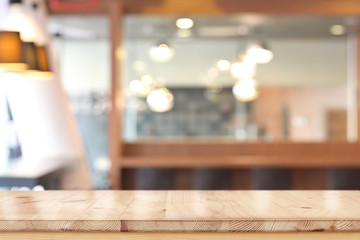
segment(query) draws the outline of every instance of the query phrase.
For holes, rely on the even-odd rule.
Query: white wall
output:
[[[255,78],[261,86],[314,86],[323,85],[345,84],[346,80],[346,38],[340,38],[283,39],[267,39],[269,47],[273,50],[274,60],[267,64],[258,64]],[[175,49],[175,55],[171,61],[164,63],[156,63],[151,60],[148,53],[149,48],[154,44],[153,39],[139,40],[126,40],[125,43],[127,51],[125,70],[125,79],[128,82],[139,77],[133,69],[132,64],[137,60],[143,61],[146,65],[146,69],[143,73],[149,73],[156,77],[164,77],[168,86],[173,87],[201,87],[205,85],[205,79],[209,68],[216,66],[217,60],[224,59],[234,62],[238,54],[246,49],[246,45],[249,41],[223,38],[225,39],[197,39],[186,41],[176,41],[170,42]],[[226,86],[232,86],[236,81],[228,72],[219,74],[216,80]]]
[[[84,41],[74,40],[54,40],[54,51],[56,52],[59,63],[61,77],[64,88],[67,93],[74,94],[93,92],[110,92],[110,78],[111,80],[110,71],[111,73],[110,64],[110,45],[107,39],[102,40],[88,40]]]

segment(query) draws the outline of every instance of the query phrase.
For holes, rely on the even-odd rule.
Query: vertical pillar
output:
[[[121,74],[121,48],[122,16],[122,2],[114,0],[108,2],[108,13],[110,25],[111,63],[111,103],[112,107],[109,116],[109,151],[112,164],[111,173],[111,185],[112,189],[121,189],[121,166],[122,144],[122,107],[120,103],[122,99],[121,94],[121,83],[120,78]]]
[[[351,142],[357,142],[359,134],[358,123],[359,119],[358,112],[358,90],[357,92],[358,84],[358,41],[358,37],[353,25],[348,35],[347,44],[347,140]]]

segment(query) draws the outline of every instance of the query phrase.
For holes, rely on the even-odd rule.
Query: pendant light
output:
[[[248,57],[252,58],[256,63],[264,64],[268,63],[272,60],[274,56],[272,51],[263,43],[258,43],[260,44],[255,44],[248,48],[247,53]]]
[[[161,89],[156,89],[152,91],[151,92],[148,96],[146,100],[150,109],[151,110],[155,112],[166,112],[172,109],[174,105],[174,98],[171,92],[166,88],[159,88]]]
[[[256,81],[254,79],[248,78],[246,79],[242,79],[237,81],[237,82],[233,87],[232,91],[235,97],[238,101],[246,102],[253,101],[258,98],[259,94],[259,93]]]
[[[24,42],[24,54],[25,62],[27,63],[28,67],[27,71],[23,72],[22,75],[28,78],[30,78],[34,80],[50,80],[53,76],[52,72],[50,70],[48,58],[46,48],[43,46],[36,46],[35,43],[31,42]]]
[[[165,43],[160,43],[150,48],[149,52],[151,59],[155,61],[156,62],[166,62],[172,59],[173,55],[174,57],[175,50]]]
[[[24,54],[23,44],[21,40],[19,32],[9,31],[0,31],[0,69],[5,70],[3,71],[17,72],[26,70],[27,66],[25,63]]]

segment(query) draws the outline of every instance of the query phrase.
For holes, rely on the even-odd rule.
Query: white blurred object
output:
[[[35,191],[44,191],[45,190],[43,186],[41,185],[37,185],[33,187],[32,190]]]
[[[150,56],[154,61],[159,62],[166,62],[170,60],[173,56],[175,52],[174,49],[173,49],[166,44],[164,43],[160,43],[162,44],[159,44],[150,48],[149,52]]]
[[[105,157],[102,157],[95,159],[94,166],[97,170],[106,172],[110,171],[111,167],[111,162],[109,158]]]
[[[5,81],[1,81],[3,82],[0,82],[0,134],[1,132],[0,136],[0,169],[3,169],[7,163],[7,135],[3,133],[7,132],[6,131],[7,119],[7,107],[6,103],[5,86]],[[3,80],[6,76],[6,74],[4,74],[0,73],[0,76]]]
[[[22,4],[20,3],[12,3],[9,7],[7,14],[4,19],[1,25],[1,30],[16,31],[20,32],[21,39],[26,42],[34,42],[38,44],[44,44],[45,40],[44,39],[45,37],[39,26],[37,24],[26,12]]]
[[[189,29],[193,27],[194,23],[194,21],[190,18],[180,18],[176,20],[176,26],[180,29]]]
[[[152,76],[151,76],[147,74],[141,77],[140,80],[132,80],[129,85],[130,90],[138,97],[143,97],[143,98],[147,97],[150,92],[155,88],[156,84],[156,83]]]
[[[152,89],[156,86],[156,83],[152,76],[148,74],[143,75],[140,79],[141,83],[141,84],[147,88]]]
[[[342,25],[338,25],[340,24],[336,25],[332,25],[330,28],[330,32],[331,34],[339,36],[340,35],[344,35],[347,31],[347,30],[346,26]]]
[[[162,89],[158,89],[154,90],[148,95],[147,100],[148,105],[151,110],[155,112],[165,112],[171,110],[174,104],[174,101],[173,96],[169,90],[165,88],[160,88]]]
[[[230,71],[232,76],[237,79],[250,78],[254,77],[256,71],[254,65],[248,62],[235,61],[231,66],[231,67]]]
[[[234,95],[237,100],[246,102],[248,101],[252,101],[256,99],[258,97],[259,93],[257,89],[257,85],[255,80],[249,78],[247,79],[239,80],[234,86],[232,90]]]
[[[226,71],[230,69],[230,62],[227,60],[221,59],[223,60],[219,60],[217,63],[217,68],[221,71]]]
[[[262,64],[269,63],[273,58],[273,52],[263,45],[259,44],[255,44],[248,48],[247,52],[246,52],[248,57],[252,59],[258,63]]]

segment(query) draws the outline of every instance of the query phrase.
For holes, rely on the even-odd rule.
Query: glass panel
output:
[[[227,17],[200,17],[192,18],[194,25],[188,29],[181,29],[176,26],[177,17],[152,17],[126,16],[125,21],[124,45],[126,52],[123,77],[126,100],[123,135],[126,141],[165,139],[169,140],[202,139],[249,141],[326,141],[330,140],[353,141],[357,139],[356,72],[354,66],[356,57],[355,38],[352,32],[354,17],[240,15]]]
[[[110,105],[109,99],[110,85],[110,48],[108,28],[108,21],[106,17],[86,17],[82,16],[64,17],[51,17],[49,27],[54,37],[53,42],[54,53],[57,55],[58,64],[61,80],[65,90],[69,97],[70,106],[76,118],[88,159],[92,174],[93,186],[97,189],[105,189],[109,188],[108,172],[110,167],[110,161],[108,155],[108,112]]]

